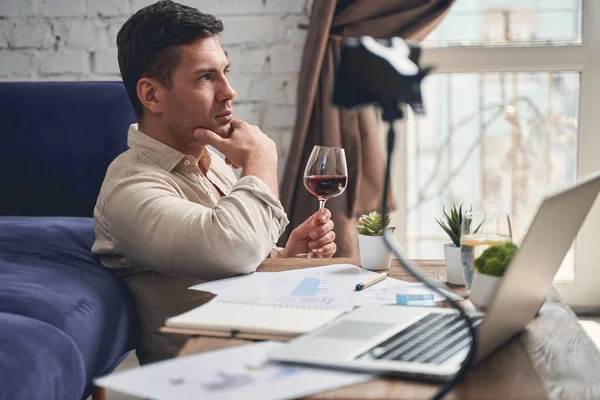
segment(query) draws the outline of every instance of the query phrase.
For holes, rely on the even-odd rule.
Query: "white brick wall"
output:
[[[108,17],[115,16],[126,15],[130,14],[130,6],[129,1],[123,0],[86,0],[87,12],[87,16],[98,17]]]
[[[130,15],[155,0],[0,0],[0,80],[120,80],[115,43],[117,32]],[[279,144],[281,166],[283,166],[288,151],[295,114],[295,102],[298,71],[306,32],[298,28],[298,24],[307,24],[312,0],[179,0],[183,3],[198,8],[203,12],[214,14],[223,20],[225,27],[221,40],[231,62],[231,83],[239,95],[234,105],[236,116],[258,125]]]
[[[86,74],[89,70],[89,60],[90,58],[89,53],[83,50],[61,50],[59,51],[45,51],[35,53],[36,63],[35,63],[41,73],[49,76],[53,75],[74,74]]]
[[[0,76],[8,76],[14,79],[30,76],[31,66],[31,55],[27,52],[19,50],[0,50]]]
[[[45,49],[51,47],[53,43],[53,39],[51,33],[51,27],[48,22],[40,18],[32,17],[24,19],[13,19],[9,25],[10,27],[10,32],[8,44],[11,48],[18,49],[32,48],[35,49]]]
[[[40,14],[44,16],[51,17],[71,16],[76,17],[82,17],[86,15],[86,5],[84,1],[80,0],[38,0],[40,3]],[[22,1],[20,0],[3,0],[6,1]]]
[[[105,21],[97,19],[93,19],[57,18],[53,25],[55,35],[62,48],[69,49],[88,50],[105,49],[109,48],[107,25]]]
[[[0,49],[8,48],[8,43],[10,30],[10,26],[9,22],[4,20],[0,20]]]
[[[37,11],[35,0],[0,0],[0,16],[7,17],[25,16],[29,16],[34,15]]]
[[[104,50],[99,50],[93,53],[93,60],[94,65],[93,68],[96,74],[116,75],[120,74],[117,58],[117,49],[102,49]]]

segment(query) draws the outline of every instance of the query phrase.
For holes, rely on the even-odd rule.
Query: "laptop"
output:
[[[308,334],[297,338],[270,354],[269,358],[274,361],[370,372],[380,374],[408,376],[428,380],[446,381],[458,371],[469,350],[471,338],[464,322],[455,309],[441,308],[372,305],[360,307]],[[595,200],[600,189],[600,173],[556,194],[546,197],[541,204],[519,249],[511,261],[485,314],[475,313],[470,317],[476,330],[477,351],[474,362],[480,361],[523,329],[536,315],[544,301],[555,275]]]

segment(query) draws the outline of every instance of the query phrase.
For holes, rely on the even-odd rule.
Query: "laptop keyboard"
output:
[[[458,314],[436,313],[430,313],[398,333],[369,350],[365,355],[372,359],[389,360],[408,362],[439,364],[445,361],[470,344],[471,340],[469,332],[463,320]],[[481,322],[482,316],[472,317],[472,322],[476,327]]]

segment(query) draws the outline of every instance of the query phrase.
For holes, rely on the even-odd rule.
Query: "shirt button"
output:
[[[184,163],[184,165],[188,166],[192,163],[188,160],[185,160]]]

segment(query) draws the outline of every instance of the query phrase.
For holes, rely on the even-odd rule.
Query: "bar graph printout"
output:
[[[357,303],[362,293],[355,291],[355,285],[377,274],[349,264],[336,265],[303,269],[263,275],[247,283],[242,280],[234,281],[221,292],[218,297],[220,301],[246,302],[267,305],[282,305],[296,307],[310,307],[340,309],[352,309]]]
[[[411,283],[392,278],[388,278],[367,289],[357,292],[355,288],[357,284],[372,278],[377,273],[348,264],[326,266],[279,272],[259,272],[248,275],[195,285],[189,289],[207,291],[216,294],[219,301],[243,302],[258,304],[297,307],[311,307],[349,310],[355,307],[370,304],[396,304],[396,294],[434,294],[434,301],[443,301],[443,297],[427,288],[422,283]],[[445,291],[446,295],[457,300],[462,298],[449,292]]]

